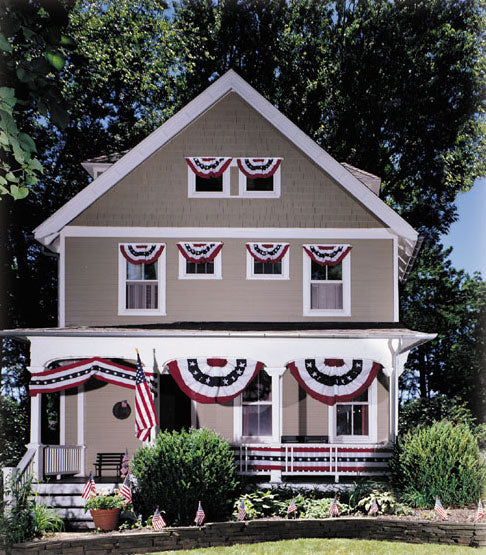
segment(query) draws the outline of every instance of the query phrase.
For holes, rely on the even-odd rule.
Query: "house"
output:
[[[240,472],[276,481],[297,477],[308,481],[320,476],[335,478],[385,474],[398,423],[398,380],[410,350],[435,336],[403,328],[400,323],[398,289],[416,255],[418,233],[379,198],[380,179],[360,169],[337,162],[233,71],[229,71],[133,149],[117,155],[100,156],[83,164],[94,181],[34,230],[36,239],[59,256],[59,324],[57,328],[4,330],[3,335],[30,341],[31,438],[20,471],[36,473],[42,481],[51,476],[86,476],[93,468],[98,453],[134,451],[142,444],[134,435],[134,383],[136,348],[156,390],[155,403],[162,430],[190,426],[211,428],[233,443]],[[59,395],[60,419],[59,442],[47,445],[42,434],[42,398]]]

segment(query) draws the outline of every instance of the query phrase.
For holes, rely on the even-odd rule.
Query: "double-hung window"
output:
[[[242,424],[241,433],[241,437],[254,437],[263,438],[272,436],[272,378],[263,370],[262,370],[241,395]]]
[[[349,245],[304,245],[303,274],[303,288],[304,316],[351,316],[350,263],[350,256],[349,252],[351,248]]]
[[[119,245],[119,280],[118,315],[165,315],[165,244],[136,244],[124,243]]]

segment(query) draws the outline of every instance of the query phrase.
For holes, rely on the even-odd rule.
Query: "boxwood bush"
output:
[[[406,433],[397,443],[391,465],[393,480],[401,495],[402,500],[414,507],[432,508],[436,494],[444,505],[460,506],[469,503],[476,503],[485,486],[486,474],[476,438],[467,423],[457,424],[442,420],[429,426],[418,427]]]
[[[157,504],[163,512],[168,525],[187,525],[193,523],[199,500],[201,500],[208,521],[226,520],[230,517],[234,500],[239,492],[239,485],[233,452],[228,442],[210,430],[202,429],[192,429],[179,432],[160,432],[153,445],[139,448],[130,464],[137,483],[133,496],[134,509],[137,514],[141,513],[144,519],[153,514]]]

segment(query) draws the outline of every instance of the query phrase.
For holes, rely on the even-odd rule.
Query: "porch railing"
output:
[[[233,446],[235,453],[236,461],[240,474],[249,475],[270,474],[279,473],[283,476],[334,476],[337,481],[341,477],[363,475],[385,475],[389,472],[388,463],[392,453],[392,448],[385,446],[354,444],[300,444],[294,443],[277,445],[259,444],[245,444]]]
[[[47,445],[43,447],[43,472],[44,476],[63,475],[71,474],[72,475],[81,473],[81,462],[83,454],[83,446],[73,445]]]

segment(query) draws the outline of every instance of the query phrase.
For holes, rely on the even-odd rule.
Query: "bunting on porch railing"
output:
[[[282,260],[289,248],[289,243],[247,243],[246,248],[252,257],[259,262],[270,263],[276,263]]]
[[[165,245],[163,244],[133,244],[127,243],[125,244],[120,244],[120,250],[122,254],[130,263],[138,265],[139,264],[150,264],[158,260],[164,249]]]
[[[309,395],[328,405],[333,405],[337,402],[345,402],[350,401],[366,390],[371,384],[383,366],[375,361],[366,359],[337,359],[323,358],[321,359],[302,359],[289,362],[287,366],[292,374]]]
[[[346,244],[340,245],[328,245],[306,244],[302,246],[312,260],[321,265],[335,266],[341,262],[350,251],[352,247]]]
[[[29,386],[29,392],[30,396],[35,396],[39,393],[50,393],[77,387],[85,383],[92,377],[99,380],[131,389],[135,389],[136,377],[136,368],[127,367],[98,357],[92,358],[69,364],[39,373],[31,375],[31,380]],[[154,374],[146,371],[146,375],[152,390],[155,390]]]
[[[177,244],[178,249],[187,261],[198,264],[201,263],[212,262],[221,250],[223,246],[223,242],[203,243],[194,243],[182,242]]]
[[[192,399],[201,403],[224,403],[234,398],[242,392],[256,376],[263,367],[263,363],[254,360],[241,358],[236,359],[216,358],[183,358],[170,361],[167,365],[172,376],[178,384],[182,391]]]
[[[224,173],[231,163],[232,159],[231,157],[187,157],[186,162],[193,172],[198,176],[206,179],[219,177]]]
[[[238,158],[237,163],[240,170],[247,178],[264,178],[272,176],[280,166],[282,159],[280,158]]]

